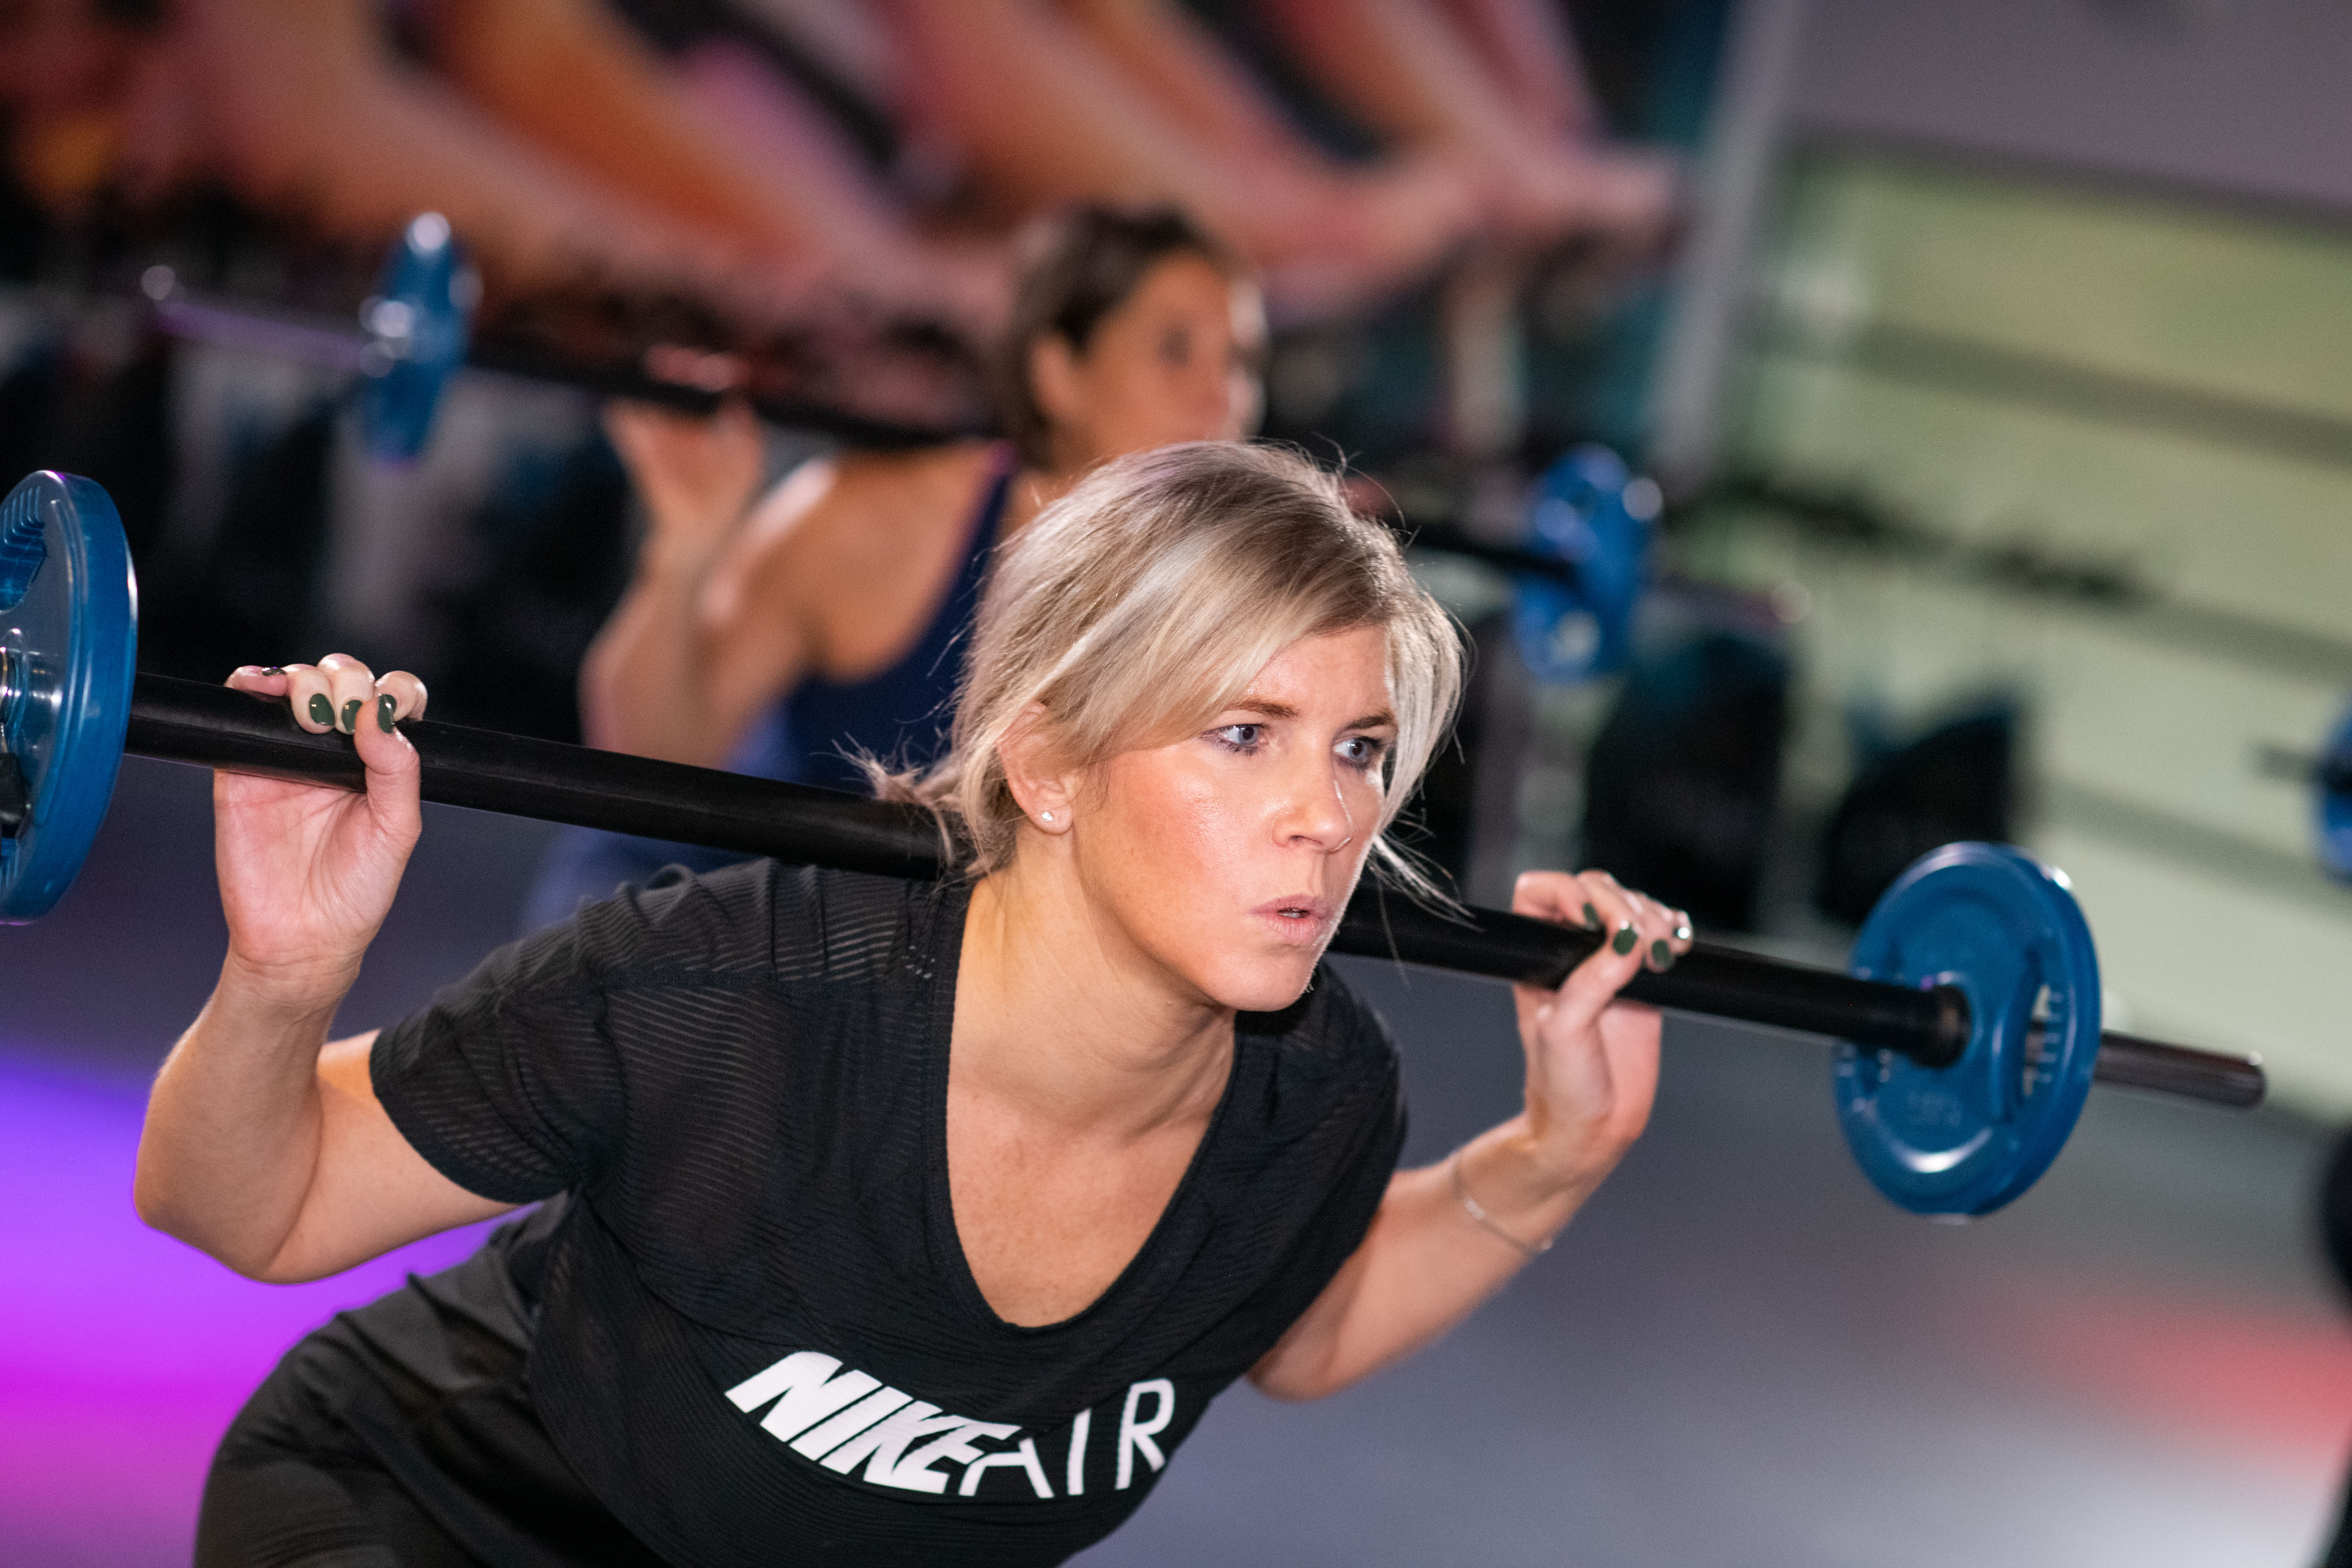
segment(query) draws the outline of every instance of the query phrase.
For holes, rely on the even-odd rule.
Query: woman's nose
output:
[[[1339,777],[1331,768],[1301,767],[1291,770],[1286,783],[1279,836],[1285,843],[1316,847],[1329,852],[1352,840],[1355,825]]]

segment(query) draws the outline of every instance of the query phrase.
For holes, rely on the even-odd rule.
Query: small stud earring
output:
[[[1042,821],[1049,823],[1054,820],[1053,814],[1049,812],[1041,812],[1040,816]]]

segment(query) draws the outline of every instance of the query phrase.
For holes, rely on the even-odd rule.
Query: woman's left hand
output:
[[[1600,929],[1609,939],[1555,991],[1529,985],[1515,985],[1515,999],[1527,1064],[1525,1129],[1533,1160],[1565,1189],[1588,1194],[1607,1174],[1644,1128],[1653,1104],[1659,1067],[1661,1020],[1656,1008],[1618,1000],[1618,992],[1644,966],[1663,971],[1691,947],[1688,915],[1625,888],[1605,871],[1565,872],[1536,871],[1520,876],[1514,891],[1513,911],[1558,923]]]
[[[1527,1068],[1525,1109],[1436,1164],[1396,1173],[1363,1245],[1251,1375],[1260,1389],[1286,1400],[1318,1397],[1342,1388],[1445,1331],[1540,1251],[1605,1178],[1646,1125],[1657,1083],[1661,1024],[1657,1009],[1616,999],[1641,967],[1667,968],[1692,943],[1686,915],[1620,886],[1607,872],[1538,872],[1519,878],[1512,905],[1517,913],[1601,931],[1604,942],[1557,988],[1514,987]]]

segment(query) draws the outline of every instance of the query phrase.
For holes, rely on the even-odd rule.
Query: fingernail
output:
[[[1664,938],[1653,942],[1650,954],[1652,964],[1655,970],[1662,973],[1671,968],[1676,958],[1669,943]]]
[[[331,726],[334,721],[334,710],[331,703],[324,694],[315,694],[310,698],[308,707],[310,719],[317,723]]]
[[[380,730],[387,734],[394,731],[396,705],[394,699],[386,695],[381,695],[377,700],[377,721]]]
[[[1638,941],[1638,936],[1630,921],[1619,928],[1612,942],[1613,952],[1622,955],[1631,952]]]
[[[282,676],[285,672],[283,667],[272,666],[263,668],[257,672],[264,677],[272,677]]]
[[[353,698],[346,702],[341,716],[340,726],[346,733],[355,732],[357,717],[362,705],[362,700]]]
[[[1584,924],[1591,929],[1600,929],[1601,921],[1596,908],[1589,902],[1583,905],[1582,910]]]

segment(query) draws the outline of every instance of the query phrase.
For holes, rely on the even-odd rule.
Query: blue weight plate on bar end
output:
[[[47,912],[76,877],[107,811],[122,753],[135,670],[136,586],[119,516],[105,490],[89,479],[46,471],[26,478],[0,505],[0,741],[21,778],[30,812],[13,837],[0,837],[0,923],[25,923]]]
[[[379,462],[407,463],[422,454],[448,378],[464,363],[479,285],[445,217],[430,211],[412,219],[389,256],[376,292],[362,308],[360,321],[366,337],[356,390],[357,418],[366,451]]]
[[[2092,936],[2062,874],[2006,846],[1959,842],[1934,850],[1909,867],[1875,905],[1857,939],[1851,967],[1858,976],[1911,985],[1956,984],[1968,995],[1974,1026],[1966,1054],[1947,1069],[1925,1068],[1898,1055],[1839,1044],[1833,1061],[1838,1115],[1853,1154],[1873,1184],[1899,1207],[1935,1216],[1990,1213],[2021,1194],[2055,1159],[2081,1113],[2091,1085],[2100,1040],[2100,985]]]
[[[2322,864],[2335,877],[2352,880],[2352,710],[2347,710],[2331,729],[2322,755],[2315,803]]]
[[[1622,459],[1606,447],[1588,443],[1567,453],[1538,480],[1531,497],[1526,548],[1571,563],[1579,574],[1575,584],[1528,574],[1515,580],[1514,633],[1525,664],[1537,679],[1554,685],[1573,685],[1622,668],[1630,655],[1633,616],[1645,584],[1651,524],[1661,508],[1655,481],[1632,475]]]

